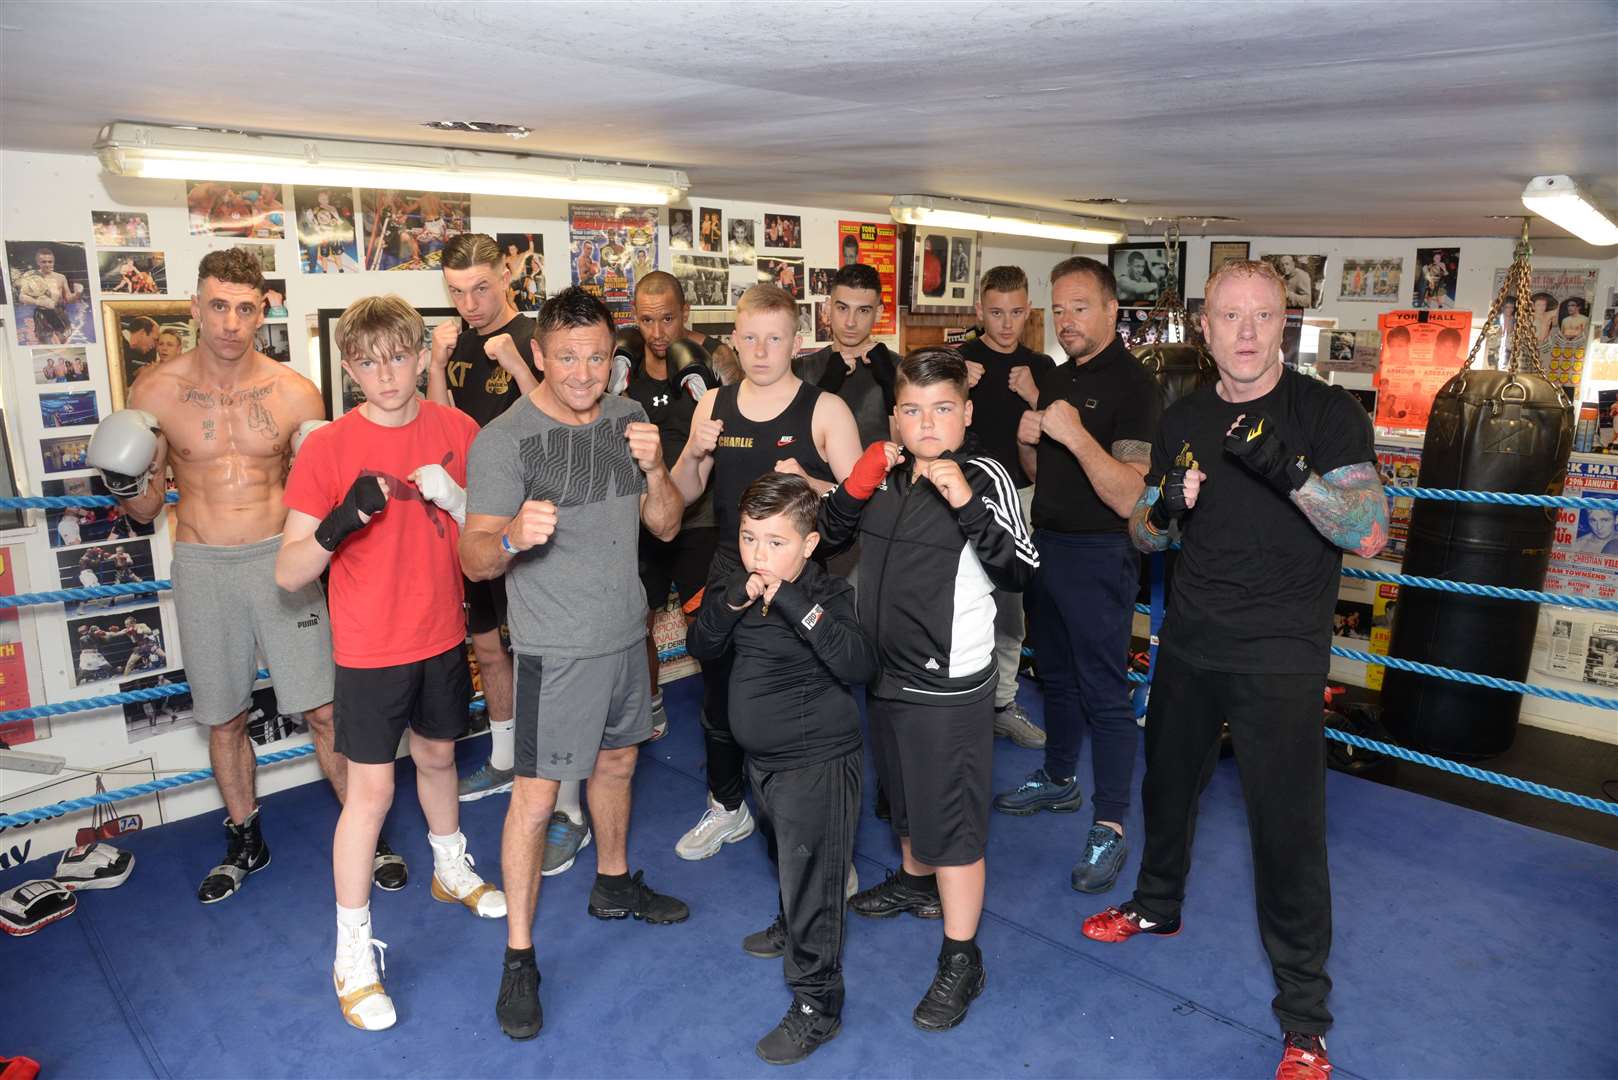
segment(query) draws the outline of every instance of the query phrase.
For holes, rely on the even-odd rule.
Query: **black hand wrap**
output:
[[[361,518],[360,514],[373,515],[384,508],[387,501],[379,480],[373,476],[361,476],[355,480],[344,499],[321,522],[314,535],[319,545],[329,552],[334,552],[343,540],[366,524]]]
[[[1275,430],[1273,422],[1262,413],[1246,413],[1234,427],[1224,441],[1225,452],[1233,456],[1245,467],[1263,480],[1284,497],[1304,486],[1312,472],[1305,455],[1291,451]]]
[[[1190,466],[1174,466],[1159,477],[1155,485],[1159,496],[1148,511],[1147,519],[1150,525],[1159,532],[1165,531],[1188,510],[1185,489],[1185,479]]]
[[[733,610],[740,610],[752,604],[754,600],[748,596],[747,585],[750,575],[745,569],[738,569],[725,581],[725,590],[723,597],[726,606]]]

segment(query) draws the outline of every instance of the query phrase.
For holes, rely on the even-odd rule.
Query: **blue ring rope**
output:
[[[20,496],[0,498],[0,509],[60,509],[73,507],[84,508],[100,508],[117,506],[120,500],[110,495],[92,495],[90,496]],[[172,505],[178,502],[179,498],[177,491],[166,492],[165,503]]]

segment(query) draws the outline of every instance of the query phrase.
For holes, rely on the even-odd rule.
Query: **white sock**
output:
[[[462,832],[458,830],[453,834],[446,836],[436,836],[429,830],[428,837],[433,855],[435,869],[452,866],[466,853],[466,840]]]
[[[581,781],[564,781],[559,784],[555,806],[555,810],[565,813],[574,824],[582,824],[582,811],[580,797]]]
[[[651,707],[654,711],[664,706],[664,697],[663,692],[659,689],[651,696]]]
[[[513,718],[502,721],[491,721],[489,730],[491,737],[490,765],[495,769],[502,771],[508,771],[514,768],[514,732],[515,724]]]
[[[358,938],[363,940],[371,937],[371,918],[369,902],[359,908],[349,908],[340,904],[336,905],[339,949],[345,938],[351,939]]]

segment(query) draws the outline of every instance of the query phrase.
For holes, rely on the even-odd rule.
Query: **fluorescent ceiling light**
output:
[[[1522,193],[1522,202],[1530,211],[1554,223],[1585,242],[1597,246],[1618,245],[1618,224],[1595,205],[1570,177],[1563,175],[1548,175],[1533,178]]]
[[[1127,234],[1120,223],[1028,208],[1013,207],[920,195],[897,195],[890,202],[890,214],[901,223],[1052,239],[1091,244],[1114,244],[1122,241]]]
[[[665,205],[682,198],[690,183],[684,171],[647,166],[601,163],[522,154],[166,127],[119,122],[103,127],[93,147],[106,170],[119,175],[172,179],[410,189],[533,198]]]

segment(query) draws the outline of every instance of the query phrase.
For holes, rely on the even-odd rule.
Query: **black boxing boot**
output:
[[[216,903],[233,895],[248,875],[268,866],[271,858],[270,851],[263,839],[259,823],[259,810],[256,806],[245,822],[239,825],[231,822],[227,816],[224,823],[229,839],[227,853],[223,862],[211,870],[198,889],[198,900],[205,904]]]

